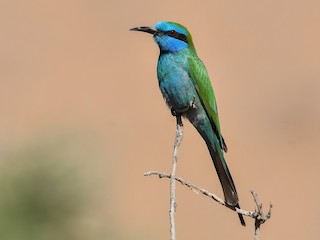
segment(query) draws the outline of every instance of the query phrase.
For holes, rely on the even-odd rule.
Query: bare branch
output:
[[[177,122],[176,127],[176,134],[175,138],[173,156],[172,169],[171,174],[155,171],[149,171],[144,173],[144,176],[156,175],[160,178],[170,178],[170,208],[169,212],[170,220],[170,240],[176,240],[175,221],[176,199],[176,181],[177,181],[194,191],[202,193],[204,195],[209,197],[220,204],[238,213],[255,219],[255,227],[254,240],[259,240],[260,236],[260,229],[261,225],[271,217],[272,204],[271,203],[267,214],[264,214],[262,210],[262,204],[259,199],[257,194],[255,191],[251,191],[256,207],[256,211],[248,211],[230,206],[222,199],[216,195],[192,183],[181,178],[176,176],[176,172],[178,157],[178,150],[182,140],[183,136],[183,126],[181,116],[181,112],[177,112],[175,109],[171,109],[172,114],[176,117]]]
[[[255,231],[254,240],[258,240],[260,235],[260,228],[263,223],[269,219],[270,219],[271,215],[272,204],[270,204],[269,209],[267,214],[264,214],[262,210],[262,205],[260,201],[256,192],[255,191],[251,191],[256,207],[256,211],[247,211],[242,209],[236,208],[232,208],[225,203],[225,201],[220,198],[215,194],[211,193],[208,191],[202,188],[195,185],[190,182],[179,177],[175,176],[174,179],[175,180],[188,187],[192,190],[200,193],[204,195],[209,197],[220,204],[236,212],[241,214],[252,218],[255,219]],[[159,176],[159,178],[169,178],[172,180],[171,174],[155,171],[149,171],[144,173],[144,176],[148,176],[155,175]]]
[[[175,225],[175,219],[176,199],[176,170],[178,158],[178,149],[181,143],[183,136],[183,126],[181,118],[181,115],[177,115],[176,135],[174,145],[173,159],[172,166],[172,171],[170,177],[170,208],[169,212],[170,220],[170,238],[171,240],[175,240],[176,238]]]
[[[256,192],[251,190],[252,191],[250,191],[254,199],[254,201],[256,206],[255,229],[254,240],[259,240],[260,238],[260,229],[261,225],[271,217],[271,213],[272,205],[270,202],[270,206],[267,214],[264,214],[262,210],[262,205]]]

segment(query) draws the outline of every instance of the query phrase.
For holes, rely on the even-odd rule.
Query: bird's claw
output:
[[[178,114],[176,110],[172,107],[171,108],[171,114],[174,116],[178,116]]]
[[[188,106],[178,109],[171,107],[171,113],[173,116],[177,116],[187,112],[187,111],[191,109],[195,109],[196,107],[195,101],[196,97],[194,96],[193,95],[193,100],[190,102]]]
[[[195,101],[196,97],[194,96],[193,95],[193,99],[189,104],[189,108],[196,109],[196,106]]]

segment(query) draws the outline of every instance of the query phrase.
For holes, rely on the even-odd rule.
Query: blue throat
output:
[[[160,31],[158,34],[154,35],[154,39],[157,44],[162,52],[175,52],[180,51],[188,47],[188,45],[186,42],[176,38],[164,34],[165,32],[170,31],[174,31],[180,34],[187,35],[187,34],[186,30],[174,24],[166,22],[159,22],[153,26]]]
[[[175,52],[180,51],[188,47],[188,44],[182,41],[169,36],[159,35],[155,35],[154,38],[155,42],[157,43],[159,47],[162,52]]]

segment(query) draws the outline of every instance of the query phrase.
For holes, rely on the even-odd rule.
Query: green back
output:
[[[217,107],[216,100],[212,86],[205,66],[202,62],[197,55],[193,42],[192,37],[190,33],[187,28],[182,25],[178,23],[172,22],[168,23],[174,24],[179,27],[185,30],[187,39],[189,54],[188,63],[189,61],[189,67],[188,71],[191,78],[204,108],[207,113],[214,131],[219,139],[221,148],[227,153],[227,147],[225,143],[221,133]]]
[[[227,147],[225,143],[221,133],[219,120],[218,116],[218,112],[215,95],[212,86],[205,66],[202,62],[198,57],[194,49],[190,49],[189,66],[189,74],[197,91],[198,94],[211,122],[213,128],[217,136],[220,141],[221,148],[226,152],[227,151]]]

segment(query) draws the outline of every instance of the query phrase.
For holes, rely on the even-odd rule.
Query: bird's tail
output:
[[[239,208],[239,201],[237,192],[226,162],[224,158],[219,139],[215,131],[214,132],[214,127],[201,103],[197,102],[196,103],[197,108],[187,112],[187,117],[197,130],[205,141],[209,150],[210,154],[222,186],[223,191],[225,199],[225,201],[230,208]],[[239,216],[242,225],[245,225],[245,223],[242,215],[240,213]]]
[[[246,226],[246,223],[245,222],[242,214],[238,213],[239,218],[242,226]],[[240,207],[238,203],[235,207],[239,208],[240,210]]]
[[[239,201],[238,196],[232,177],[230,173],[226,162],[224,158],[223,153],[219,144],[218,140],[212,142],[208,141],[207,143],[211,157],[213,161],[216,170],[220,181],[222,186],[223,191],[226,203],[232,208],[236,208],[234,207],[240,208],[239,205]],[[238,214],[242,225],[245,226],[245,222],[242,215]]]

